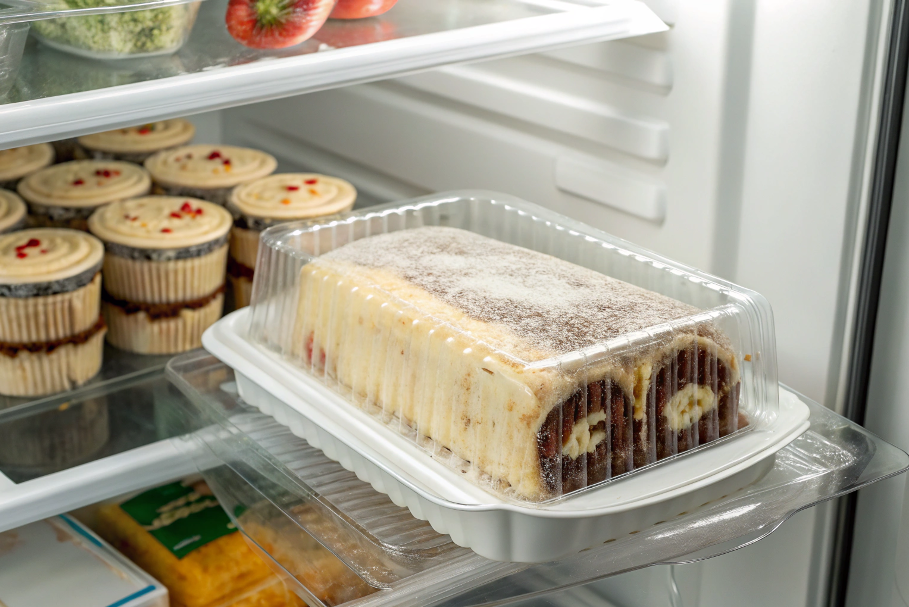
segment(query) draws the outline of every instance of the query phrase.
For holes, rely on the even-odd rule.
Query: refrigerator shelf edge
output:
[[[630,37],[666,30],[666,26],[644,3],[634,0],[618,0],[593,6],[577,2],[561,2],[558,9],[532,3],[507,0],[448,0],[428,3],[417,0],[403,0],[390,12],[365,24],[331,22],[310,41],[283,51],[251,51],[232,40],[223,26],[224,1],[210,0],[202,4],[197,25],[185,46],[173,57],[148,59],[137,65],[112,65],[71,57],[40,47],[28,47],[19,78],[5,105],[0,105],[0,148],[12,147],[204,111],[397,76],[449,64],[532,52],[568,45]]]
[[[401,516],[401,508],[390,507],[386,527],[381,516],[363,519],[371,510],[351,508],[343,493],[321,492],[312,487],[340,482],[349,490],[369,491],[369,487],[323,455],[321,469],[317,464],[320,455],[302,439],[290,437],[260,443],[240,428],[245,424],[259,428],[278,425],[238,398],[235,383],[223,381],[225,365],[200,352],[176,358],[169,367],[168,376],[185,393],[199,415],[215,425],[194,435],[207,449],[221,464],[211,468],[211,459],[199,463],[205,474],[217,473],[214,490],[246,512],[255,507],[288,529],[323,545],[361,579],[369,579],[368,565],[380,556],[387,576],[379,583],[371,579],[374,591],[354,602],[358,606],[443,604],[449,607],[497,603],[523,595],[549,592],[658,563],[687,562],[721,554],[749,544],[772,532],[795,512],[901,472],[909,466],[908,455],[820,405],[783,388],[805,403],[810,412],[809,429],[777,453],[768,472],[750,485],[707,504],[690,508],[660,523],[555,562],[535,565],[496,562],[453,548],[448,557],[435,561],[413,554],[408,567],[402,568],[400,545],[381,553],[396,541],[375,543],[377,533],[391,539],[403,522],[421,529],[423,546],[430,536],[420,522]],[[300,515],[302,504],[308,514],[315,495],[328,505],[329,519]],[[281,556],[294,553],[286,549],[271,555],[278,569],[292,574],[295,566]],[[291,453],[308,451],[311,465],[292,469],[285,464],[296,460]],[[340,529],[365,531],[356,541],[336,531]],[[219,374],[219,382],[205,381],[208,372]],[[345,512],[349,519],[343,521],[331,512]],[[435,548],[446,546],[443,536],[438,536]],[[309,589],[297,591],[309,597]],[[387,499],[376,493],[374,499]]]

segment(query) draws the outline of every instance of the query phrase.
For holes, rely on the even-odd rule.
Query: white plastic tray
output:
[[[720,499],[760,479],[774,465],[772,456],[808,428],[809,408],[790,392],[781,392],[779,415],[772,424],[678,460],[667,462],[641,474],[622,479],[553,504],[533,505],[507,501],[480,488],[425,454],[419,447],[350,404],[313,377],[242,337],[248,322],[248,308],[225,317],[203,334],[203,346],[235,371],[242,398],[268,414],[380,491],[418,518],[428,521],[438,533],[449,534],[454,542],[492,560],[519,562],[547,562],[639,531]]]

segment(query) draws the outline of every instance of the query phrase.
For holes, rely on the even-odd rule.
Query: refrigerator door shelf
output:
[[[224,379],[228,366],[199,351],[178,357],[169,366],[167,374],[193,405],[184,412],[187,422],[212,424],[196,434],[198,466],[247,537],[294,586],[299,595],[313,605],[339,604],[319,592],[295,555],[313,553],[314,544],[329,552],[338,570],[357,575],[369,587],[356,605],[477,605],[510,600],[523,595],[545,593],[659,563],[688,562],[728,552],[764,537],[797,511],[906,470],[909,456],[818,404],[782,388],[788,398],[800,400],[809,411],[809,429],[767,460],[769,471],[748,486],[635,533],[631,533],[555,562],[534,565],[492,561],[459,547],[364,482],[270,417],[239,399],[236,382]]]
[[[729,495],[759,480],[773,466],[772,455],[802,434],[808,427],[808,407],[791,394],[780,400],[779,413],[770,425],[659,465],[652,469],[554,503],[535,505],[512,502],[481,489],[422,452],[416,445],[380,424],[323,385],[273,353],[242,338],[240,328],[249,326],[249,308],[233,313],[205,333],[204,347],[235,370],[240,394],[245,401],[290,428],[292,433],[318,448],[417,517],[428,521],[437,532],[451,535],[454,542],[492,560],[515,562],[545,562],[558,559],[646,528]],[[343,418],[330,414],[343,410]]]
[[[635,0],[610,0],[591,2],[584,0],[400,0],[393,9],[380,17],[350,21],[330,20],[311,40],[286,49],[254,50],[237,43],[224,28],[225,0],[212,0],[202,3],[193,32],[181,50],[172,56],[106,64],[61,54],[39,45],[27,47],[15,86],[0,107],[0,148],[64,138],[123,126],[407,74],[444,65],[533,52],[589,42],[626,38],[666,30],[667,26],[642,2]],[[66,95],[66,111],[61,113],[59,96]],[[8,12],[23,13],[21,7]]]

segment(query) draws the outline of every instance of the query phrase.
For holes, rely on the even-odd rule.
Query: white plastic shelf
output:
[[[243,47],[229,36],[224,25],[226,0],[205,1],[189,41],[175,56],[114,62],[101,62],[68,55],[29,41],[15,87],[0,103],[0,149],[62,138],[139,123],[392,77],[445,65],[540,51],[569,45],[631,37],[666,30],[667,26],[642,2],[633,0],[402,0],[382,17],[351,22],[329,21],[311,40],[292,48],[275,51],[257,51]]]

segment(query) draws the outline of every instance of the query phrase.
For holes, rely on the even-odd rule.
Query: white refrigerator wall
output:
[[[455,188],[486,188],[518,195],[763,293],[775,308],[781,380],[811,397],[837,408],[844,337],[848,335],[855,266],[869,184],[871,137],[890,0],[830,3],[819,0],[665,0],[655,7],[674,27],[664,34],[438,70],[392,81],[340,89],[225,111],[221,122],[226,142],[266,148],[278,156],[284,170],[307,169],[337,174],[354,181],[365,204]],[[821,507],[796,516],[777,534],[737,554],[678,569],[685,607],[728,605],[732,595],[738,605],[815,606],[825,601],[830,509]],[[646,575],[664,576],[658,568]]]

